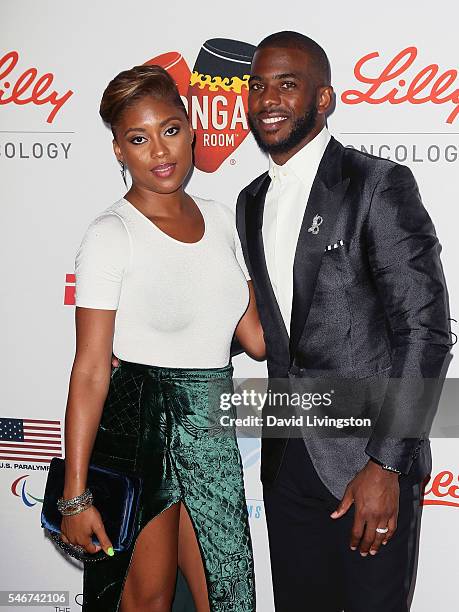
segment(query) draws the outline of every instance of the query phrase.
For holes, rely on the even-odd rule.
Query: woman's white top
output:
[[[124,198],[112,205],[93,221],[86,232],[76,257],[76,306],[97,309],[116,310],[113,353],[123,360],[150,365],[181,368],[213,368],[226,366],[230,360],[230,347],[235,328],[248,306],[249,296],[247,281],[249,277],[243,258],[235,226],[234,214],[226,205],[192,196],[205,221],[205,231],[201,240],[195,243],[183,243],[166,234]]]

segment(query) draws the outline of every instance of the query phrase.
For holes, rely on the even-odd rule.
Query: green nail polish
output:
[[[107,554],[110,556],[114,556],[115,553],[113,547],[109,547],[107,551]]]

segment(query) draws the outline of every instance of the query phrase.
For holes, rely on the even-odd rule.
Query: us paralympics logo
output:
[[[154,57],[144,63],[159,65],[166,69],[174,79],[188,112],[196,136],[194,154],[195,167],[204,172],[211,173],[216,171],[240,145],[249,133],[249,129],[246,115],[249,84],[250,66],[255,49],[251,44],[230,39],[216,38],[205,41],[199,52],[192,71],[181,53],[174,51],[167,52]]]
[[[248,438],[240,437],[238,440],[238,444],[244,469],[247,469],[259,463],[261,455],[261,443],[260,439],[256,438],[246,437]]]
[[[27,474],[14,480],[11,486],[11,493],[16,497],[20,498],[25,506],[30,508],[34,506],[38,503],[43,503],[43,498],[37,497],[31,494],[27,489],[27,479],[29,475]]]

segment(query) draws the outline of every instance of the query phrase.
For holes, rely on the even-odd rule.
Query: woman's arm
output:
[[[89,463],[110,382],[111,362],[115,317],[119,302],[123,277],[130,261],[130,239],[123,221],[115,212],[108,212],[101,215],[90,224],[77,253],[75,261],[76,287],[76,353],[71,375],[65,421],[66,460],[65,465],[64,499],[70,499],[82,493],[86,488]],[[91,554],[101,549],[90,540],[94,533],[106,554],[113,554],[99,511],[93,504],[87,509],[72,516],[64,516],[61,523],[61,537],[64,542],[81,545]]]
[[[237,339],[249,356],[260,361],[265,358],[266,351],[263,330],[259,318],[256,302],[255,294],[252,281],[248,281],[250,297],[249,304],[243,316],[237,325],[235,333]]]
[[[65,421],[65,439],[66,443],[64,499],[70,499],[80,494],[86,489],[89,461],[97,432],[109,386],[111,367],[110,363],[116,310],[104,310],[76,307],[76,353],[71,375]],[[106,532],[99,512],[94,505],[73,516],[64,516],[61,523],[61,537],[64,542],[83,546],[88,553],[98,552],[101,548],[109,555],[115,554]],[[100,545],[95,545],[90,539],[94,533]]]
[[[75,316],[76,326],[76,353],[71,374],[65,420],[65,435],[66,463],[64,494],[64,498],[70,498],[80,494],[85,490],[90,455],[93,447],[105,400],[107,395],[110,378],[112,348],[115,316],[116,310],[102,310],[77,307]]]

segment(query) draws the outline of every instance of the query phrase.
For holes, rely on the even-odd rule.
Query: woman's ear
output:
[[[123,158],[120,147],[115,138],[114,138],[112,142],[113,146],[114,153],[116,157],[119,162],[123,162]]]
[[[193,128],[190,122],[188,125],[190,136],[191,143],[193,143],[195,137],[195,133]]]

